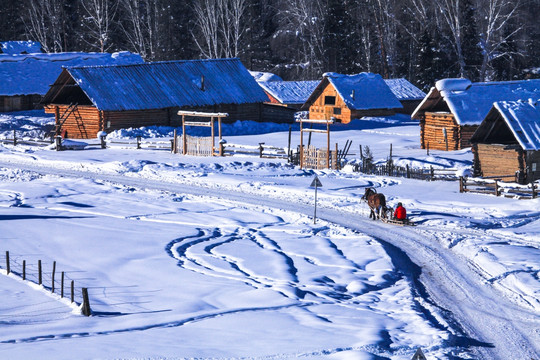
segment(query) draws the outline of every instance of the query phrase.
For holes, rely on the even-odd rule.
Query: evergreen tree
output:
[[[429,90],[433,86],[433,82],[436,76],[435,62],[436,58],[434,49],[435,45],[433,42],[429,29],[425,29],[419,40],[418,51],[418,56],[416,68],[417,79],[416,83],[425,91]]]
[[[479,68],[482,63],[482,54],[480,46],[480,37],[476,20],[475,9],[471,0],[461,0],[460,2],[461,28],[462,44],[461,42],[463,56],[466,67],[466,77],[473,81],[477,80],[479,76]]]

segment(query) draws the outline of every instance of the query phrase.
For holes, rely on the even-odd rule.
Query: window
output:
[[[333,110],[333,114],[337,115],[341,115],[341,108],[337,107],[334,107]]]
[[[335,105],[336,103],[336,97],[334,96],[325,96],[324,100],[324,104],[327,105]]]

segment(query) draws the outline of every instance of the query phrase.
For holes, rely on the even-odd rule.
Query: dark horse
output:
[[[370,217],[374,220],[381,217],[386,218],[387,216],[386,214],[387,210],[385,196],[382,194],[378,193],[372,188],[366,188],[365,193],[362,199],[367,201],[368,205],[370,208]],[[382,208],[382,214],[380,213]]]

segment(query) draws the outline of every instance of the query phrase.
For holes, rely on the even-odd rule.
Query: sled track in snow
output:
[[[458,346],[471,348],[471,353],[480,359],[540,359],[540,318],[536,312],[521,308],[507,299],[485,281],[467,261],[443,246],[431,230],[420,226],[416,228],[397,227],[357,216],[319,207],[318,218],[359,231],[374,238],[383,245],[391,257],[398,270],[411,272],[405,268],[413,263],[413,274],[409,274],[420,299],[429,313],[442,316],[451,327],[450,331],[454,334],[452,341]],[[35,165],[0,161],[0,166],[25,170],[45,174],[94,179],[130,186],[198,196],[217,197],[226,200],[268,208],[267,207],[311,215],[313,209],[308,205],[296,204],[277,199],[244,194],[233,191],[203,188],[171,183],[164,183],[140,178],[111,175],[98,174],[87,171],[63,170],[40,167]],[[168,247],[169,254],[179,261],[188,261],[199,271],[209,271],[195,260],[187,258],[181,241]],[[242,273],[244,269],[239,268],[234,271],[234,276],[246,282],[246,275]],[[252,286],[260,286],[266,279],[252,280]],[[234,270],[234,260],[230,266]]]

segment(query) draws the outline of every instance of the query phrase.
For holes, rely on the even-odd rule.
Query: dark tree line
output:
[[[39,40],[46,52],[79,51],[112,51],[127,50],[139,53],[146,61],[228,57],[238,57],[252,70],[273,72],[288,80],[317,79],[325,72],[357,73],[363,71],[375,72],[387,77],[405,77],[427,90],[439,78],[464,76],[476,81],[522,79],[528,77],[537,77],[540,64],[540,0],[2,0],[0,11],[0,40]]]

